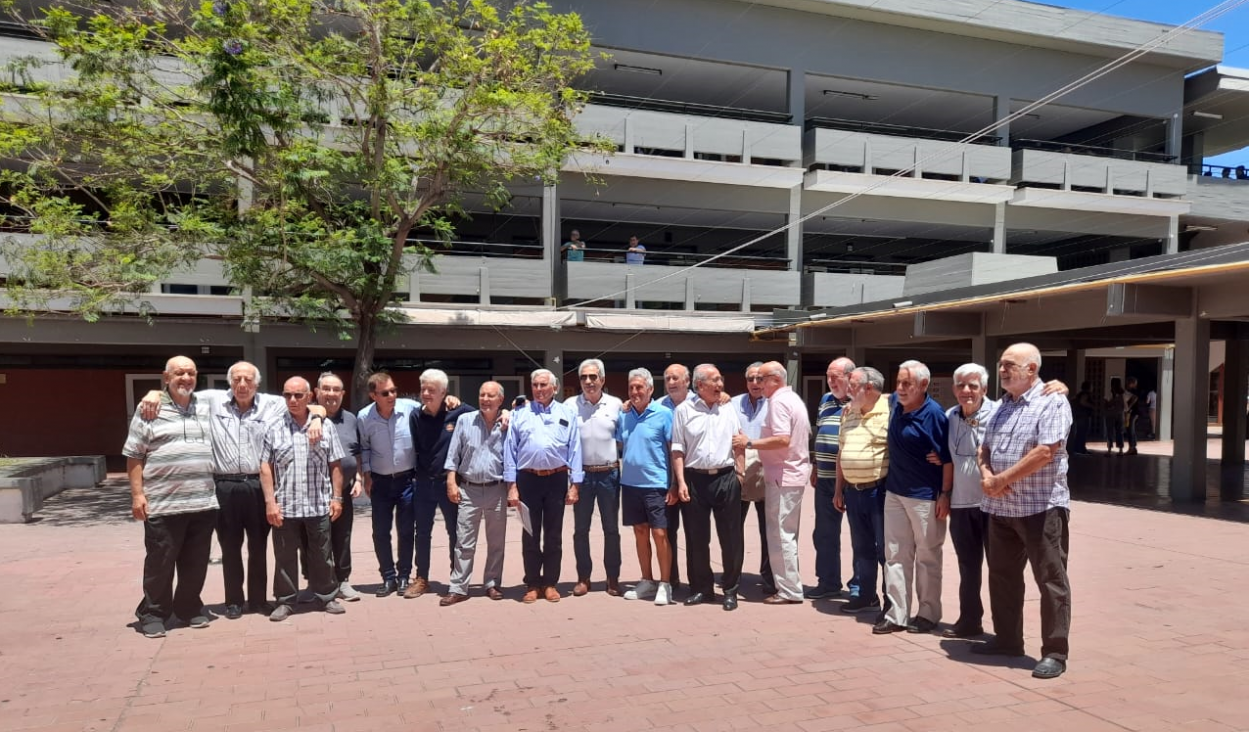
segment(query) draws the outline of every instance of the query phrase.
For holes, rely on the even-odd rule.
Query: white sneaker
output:
[[[350,602],[360,601],[361,597],[360,594],[347,582],[342,582],[339,587],[338,598]]]
[[[657,584],[650,580],[644,579],[637,583],[634,588],[624,593],[624,599],[629,600],[649,599],[655,596],[657,589]]]
[[[654,602],[655,605],[667,605],[671,603],[672,589],[670,583],[664,582],[659,583]]]

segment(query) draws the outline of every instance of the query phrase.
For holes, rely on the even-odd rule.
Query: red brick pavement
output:
[[[41,523],[0,527],[0,730],[165,732],[179,730],[242,732],[392,730],[670,730],[770,729],[935,732],[939,730],[1249,730],[1249,630],[1239,613],[1249,579],[1249,525],[1094,504],[1076,504],[1071,525],[1075,617],[1071,669],[1059,680],[1043,682],[1029,676],[1038,646],[1035,591],[1029,590],[1027,622],[1031,660],[985,663],[968,655],[966,642],[906,634],[873,637],[864,619],[838,613],[834,600],[782,608],[763,606],[754,587],[735,614],[714,606],[662,607],[605,596],[600,568],[592,595],[520,605],[519,523],[511,523],[507,559],[508,601],[481,598],[443,609],[432,595],[413,600],[367,597],[338,618],[303,610],[281,625],[251,614],[235,622],[219,619],[205,630],[175,629],[163,640],[146,640],[129,625],[138,593],[143,532],[125,516],[124,486],[116,482],[97,492],[72,491],[53,500]],[[367,517],[354,541],[358,584],[375,582]],[[955,556],[946,547],[945,620],[957,615]],[[220,568],[213,565],[205,592],[210,607],[221,600]],[[747,529],[747,569],[758,566],[753,517]],[[569,511],[565,555],[566,589],[574,579]],[[638,577],[631,543],[625,535],[625,580]],[[447,574],[440,565],[432,578],[441,590]],[[803,565],[813,566],[809,541],[804,541]],[[811,533],[809,505],[802,534]]]

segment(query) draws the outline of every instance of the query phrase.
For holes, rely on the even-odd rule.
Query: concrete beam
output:
[[[1107,288],[1106,316],[1138,315],[1149,316],[1184,317],[1193,311],[1194,293],[1192,288],[1124,283],[1112,283]]]
[[[918,338],[925,337],[942,337],[965,338],[979,336],[983,331],[983,316],[979,313],[931,311],[922,311],[915,314],[913,335]]]
[[[846,327],[827,327],[813,326],[798,329],[795,333],[797,337],[793,345],[801,350],[807,351],[825,349],[845,349],[853,344],[853,329]]]

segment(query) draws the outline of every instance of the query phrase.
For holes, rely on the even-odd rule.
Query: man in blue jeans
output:
[[[583,596],[590,591],[593,566],[589,537],[595,506],[598,506],[603,534],[603,561],[606,574],[608,596],[620,596],[619,577],[621,562],[620,533],[619,527],[620,487],[619,458],[615,436],[623,401],[604,392],[605,366],[600,359],[587,359],[580,364],[579,373],[581,392],[575,399],[581,438],[583,467],[585,474],[578,501],[574,506],[574,550],[578,580],[572,592],[573,596]]]
[[[841,608],[843,613],[880,612],[881,602],[876,592],[878,570],[884,563],[884,482],[889,466],[887,435],[890,416],[889,398],[883,395],[884,380],[881,372],[869,367],[853,369],[849,378],[849,404],[841,415],[834,501],[835,508],[847,514],[852,544],[854,573],[857,577],[859,593]]]
[[[806,590],[805,595],[808,600],[833,599],[841,594],[841,559],[840,555],[842,524],[842,514],[834,504],[840,424],[843,411],[848,403],[849,374],[856,367],[850,359],[842,357],[831,361],[827,367],[826,376],[829,389],[820,402],[816,424],[815,447],[815,469],[812,473],[812,487],[816,490],[815,511],[815,526],[812,537],[816,555],[817,586]],[[851,596],[856,595],[859,586],[853,576],[848,584]]]

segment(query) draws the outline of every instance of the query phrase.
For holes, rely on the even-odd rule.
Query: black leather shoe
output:
[[[942,633],[942,637],[962,639],[972,638],[983,635],[984,631],[981,625],[972,626],[955,624],[953,627],[945,629]]]
[[[1055,678],[1061,675],[1065,672],[1066,666],[1065,662],[1055,658],[1047,657],[1041,660],[1034,669],[1032,673],[1032,677],[1043,679],[1050,679]]]
[[[225,618],[232,620],[239,619],[243,613],[241,605],[231,604],[226,606],[225,611]]]
[[[905,631],[907,629],[906,626],[896,624],[886,619],[882,619],[881,621],[874,625],[872,630],[873,634],[888,634]]]
[[[726,593],[723,602],[723,609],[726,611],[732,611],[737,609],[738,605],[738,599],[736,593]]]
[[[981,644],[972,646],[971,650],[971,654],[991,656],[1011,656],[1016,657],[1025,655],[1023,647],[1005,647],[998,644],[995,640]]]
[[[396,586],[396,590],[401,597],[408,589],[411,583],[408,578],[403,578],[398,580]]]
[[[715,602],[715,597],[714,593],[707,593],[697,592],[684,599],[684,605],[689,606],[705,603],[711,603]]]
[[[260,602],[256,603],[249,603],[248,607],[248,611],[258,614],[267,616],[271,614],[275,608],[275,606],[268,602]]]
[[[923,634],[932,632],[937,627],[935,622],[922,617],[916,617],[906,629],[908,633]]]
[[[398,592],[398,586],[394,580],[386,580],[376,592],[375,596],[379,598],[383,598]]]

